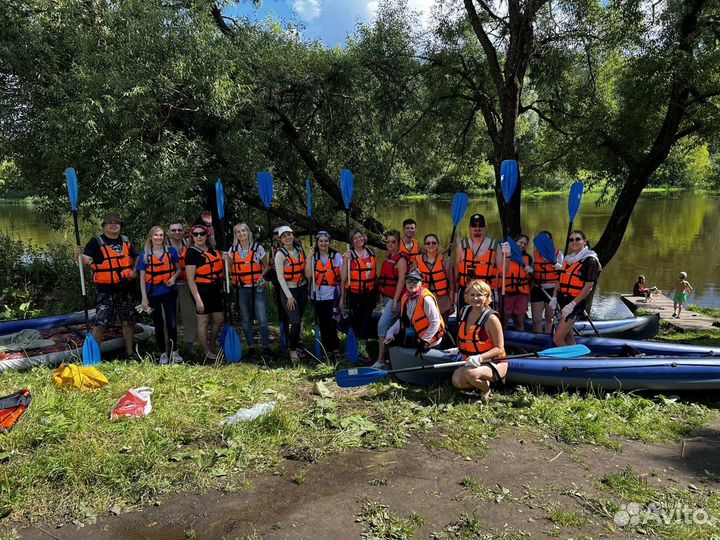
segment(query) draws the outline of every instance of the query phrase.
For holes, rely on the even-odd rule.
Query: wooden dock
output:
[[[621,295],[621,299],[633,313],[638,309],[644,310],[651,314],[659,313],[662,320],[666,321],[680,331],[697,331],[718,329],[719,324],[709,317],[699,313],[693,312],[683,308],[679,318],[673,318],[673,300],[662,294],[651,296],[647,301],[644,296]]]

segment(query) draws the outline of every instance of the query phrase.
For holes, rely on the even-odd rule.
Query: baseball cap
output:
[[[124,224],[118,212],[108,212],[104,215],[101,226],[102,225],[103,226],[106,224],[114,221],[118,222],[122,225],[125,225]]]
[[[407,273],[405,277],[405,281],[409,281],[420,282],[422,281],[422,274],[417,270],[414,269]]]
[[[287,232],[292,233],[293,233],[293,230],[288,226],[282,226],[278,228],[277,231],[278,236],[283,236],[281,235]]]
[[[471,216],[470,221],[470,226],[477,226],[484,227],[486,226],[485,217],[481,214],[475,214]]]

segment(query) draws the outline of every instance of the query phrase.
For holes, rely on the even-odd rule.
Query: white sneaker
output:
[[[169,363],[169,359],[167,353],[165,353],[165,352],[161,354],[159,361],[160,365],[166,365]]]
[[[370,366],[373,369],[387,369],[387,367],[388,367],[386,362],[380,361],[379,360]]]
[[[171,356],[172,362],[177,363],[183,363],[184,360],[182,356],[176,351],[174,351]]]

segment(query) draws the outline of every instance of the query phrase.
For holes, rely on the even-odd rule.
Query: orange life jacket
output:
[[[98,236],[97,240],[104,257],[103,261],[98,264],[93,263],[90,265],[93,271],[93,279],[96,284],[116,284],[126,281],[132,280],[131,274],[133,270],[133,259],[131,255],[131,243],[125,235],[121,236],[122,246],[121,251],[119,254],[110,246],[106,244],[102,237]]]
[[[279,251],[285,256],[283,273],[285,281],[289,283],[295,283],[299,285],[303,284],[306,280],[305,275],[305,267],[306,263],[305,254],[303,248],[301,247],[296,248],[297,254],[297,259],[286,248],[282,247]]]
[[[195,280],[196,284],[210,284],[220,282],[223,277],[223,261],[220,252],[216,250],[210,251],[210,247],[206,252],[193,245],[190,249],[194,249],[202,255],[203,259],[203,263],[196,266],[195,273]]]
[[[420,245],[418,241],[414,237],[411,242],[411,246],[409,249],[405,244],[404,239],[401,239],[400,244],[400,252],[406,255],[410,261],[414,262],[416,258],[421,252]]]
[[[534,255],[535,259],[533,265],[533,280],[536,284],[540,285],[548,283],[557,283],[560,275],[560,271],[554,269],[554,264],[545,260],[542,256],[539,251],[535,250]],[[556,250],[556,258],[559,254],[559,250]]]
[[[414,312],[411,320],[409,321],[416,333],[418,339],[423,339],[423,336],[430,324],[430,322],[424,310],[425,298],[431,297],[439,314],[439,309],[436,298],[433,293],[426,288],[423,288],[417,299]],[[438,343],[443,337],[445,333],[445,323],[441,316],[440,321],[440,325],[437,332],[428,342],[431,345]],[[406,321],[409,319],[405,309],[409,294],[405,293],[401,300],[401,317]]]
[[[385,259],[382,264],[380,274],[378,279],[379,291],[382,295],[393,299],[397,291],[399,275],[397,264],[401,259],[408,260],[408,254],[400,252]]]
[[[169,247],[164,247],[163,257],[159,258],[152,253],[143,253],[146,260],[145,271],[145,283],[154,286],[166,283],[175,272],[177,268],[175,263],[171,259]]]
[[[349,274],[346,286],[352,293],[359,294],[375,291],[377,284],[376,260],[374,252],[369,248],[365,248],[369,254],[368,258],[362,259],[358,257],[354,250],[351,250],[351,258],[349,262]]]
[[[460,351],[466,359],[471,356],[484,353],[490,350],[496,346],[492,339],[484,328],[485,323],[491,314],[498,314],[490,308],[486,308],[474,325],[469,325],[467,321],[472,310],[472,306],[465,306],[462,311],[460,317],[460,322],[458,328],[458,347]]]
[[[510,261],[509,270],[506,274],[506,294],[521,294],[528,295],[530,292],[530,285],[531,277],[525,270],[523,266],[514,261]],[[525,266],[529,266],[531,260],[529,255],[524,254]]]
[[[247,287],[256,285],[262,276],[262,265],[258,262],[256,258],[260,245],[258,242],[254,242],[249,248],[244,258],[241,256],[239,245],[232,246],[230,250],[232,283],[237,286],[245,286]]]
[[[0,398],[0,433],[10,432],[19,419],[31,403],[32,397],[28,389],[24,389]]]
[[[416,258],[417,268],[421,273],[423,277],[423,281],[434,294],[439,297],[448,295],[449,291],[449,281],[447,273],[444,266],[444,259],[442,255],[438,254],[431,267],[428,262],[422,255]]]
[[[482,279],[492,288],[496,287],[495,278],[497,272],[495,267],[497,242],[492,239],[488,248],[482,257],[476,258],[475,252],[473,252],[472,245],[468,239],[464,238],[461,243],[463,251],[462,259],[458,265],[458,285],[463,288],[472,278]]]
[[[559,279],[558,292],[560,294],[565,294],[573,297],[577,297],[585,285],[584,281],[580,279],[580,275],[583,265],[583,261],[581,260],[572,264],[564,263],[562,272]]]
[[[330,248],[327,260],[324,264],[322,259],[318,257],[315,261],[314,272],[315,285],[318,287],[325,286],[336,286],[340,281],[340,268],[334,265],[334,261],[338,253]]]

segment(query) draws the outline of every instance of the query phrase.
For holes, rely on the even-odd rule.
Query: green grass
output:
[[[366,540],[406,540],[414,537],[416,529],[422,526],[425,522],[425,518],[416,512],[412,511],[404,518],[400,517],[387,506],[364,496],[358,501],[363,505],[355,521],[363,524],[363,531],[360,537]]]
[[[687,310],[699,313],[705,315],[714,319],[720,322],[720,308],[716,308],[704,307],[693,305],[688,305]]]

